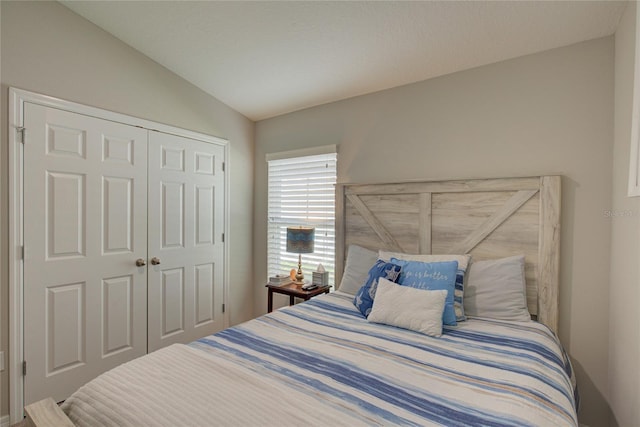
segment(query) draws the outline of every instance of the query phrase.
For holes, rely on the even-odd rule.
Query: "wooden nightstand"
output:
[[[273,294],[276,293],[287,295],[289,295],[289,305],[293,305],[296,297],[306,301],[315,296],[325,293],[329,293],[332,286],[330,285],[319,287],[315,289],[307,291],[301,289],[300,285],[292,283],[280,285],[267,284],[268,292],[268,312],[273,312]]]

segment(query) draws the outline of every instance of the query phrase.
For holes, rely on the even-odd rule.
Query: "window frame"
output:
[[[288,274],[291,269],[297,269],[298,261],[298,254],[286,253],[286,227],[301,225],[316,227],[314,252],[310,254],[302,254],[302,269],[305,275],[305,281],[312,281],[312,271],[316,271],[320,262],[329,274],[329,283],[333,283],[335,275],[335,186],[337,179],[337,152],[335,144],[324,146],[266,154],[267,169],[267,278],[277,274]],[[309,171],[308,175],[303,175],[297,184],[291,178],[291,188],[284,190],[278,186],[278,182],[289,181],[287,175],[294,176],[301,169]],[[315,201],[308,193],[302,194],[304,185],[308,188],[311,181],[320,189],[308,191],[316,192]],[[321,182],[323,173],[319,171],[318,166],[323,161],[328,167],[327,177],[329,183]],[[301,162],[310,162],[311,167],[301,167]],[[283,202],[289,211],[283,216]],[[283,193],[290,192],[287,199],[283,199]],[[274,188],[278,188],[278,194],[273,193]],[[300,202],[304,202],[307,206],[300,206]],[[299,206],[291,206],[297,202]]]

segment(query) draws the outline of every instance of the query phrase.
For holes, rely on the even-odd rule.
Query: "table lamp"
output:
[[[314,241],[315,227],[297,226],[295,227],[287,227],[287,244],[286,251],[290,253],[295,253],[299,254],[298,265],[298,269],[295,278],[295,283],[299,285],[304,284],[304,277],[301,268],[301,254],[306,253],[313,253],[314,249]]]

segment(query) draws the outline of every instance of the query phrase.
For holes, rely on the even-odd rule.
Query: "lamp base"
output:
[[[301,269],[301,254],[299,254],[298,267],[297,274],[296,272],[294,284],[295,283],[298,284],[304,284],[304,276]]]

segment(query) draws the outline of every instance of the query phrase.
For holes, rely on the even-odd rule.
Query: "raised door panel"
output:
[[[46,171],[45,206],[45,213],[47,228],[46,234],[47,260],[61,259],[86,255],[84,249],[86,245],[85,221],[86,211],[86,174],[65,173]]]
[[[47,139],[46,143],[47,155],[81,158],[86,158],[86,132],[82,129],[76,129],[50,124],[46,124],[46,135]]]
[[[211,186],[195,186],[195,204],[194,208],[195,214],[195,240],[194,245],[210,245],[214,243],[214,229],[215,219],[214,221],[215,210],[214,199],[215,187]]]
[[[133,207],[134,203],[133,198],[133,179],[129,178],[115,177],[103,176],[102,201],[103,210],[102,217],[102,228],[103,232],[102,245],[103,254],[131,253],[133,249],[133,219],[134,214]]]
[[[162,301],[161,314],[162,318],[161,325],[163,338],[184,331],[184,268],[175,268],[177,269],[165,270],[162,271]]]
[[[102,142],[102,158],[103,162],[112,163],[128,164],[133,166],[135,140],[131,139],[124,139],[107,135],[103,135]]]
[[[162,202],[161,209],[157,212],[161,217],[161,222],[162,248],[180,248],[184,247],[184,232],[185,228],[184,203],[184,183],[167,181],[160,181],[162,196]]]
[[[47,287],[46,293],[46,362],[47,366],[46,371],[47,376],[55,375],[72,369],[86,363],[86,330],[85,326],[86,304],[86,297],[85,288],[86,282]]]
[[[214,321],[214,310],[215,304],[214,295],[215,291],[214,270],[214,263],[208,263],[194,266],[195,272],[195,292],[194,307],[195,323],[196,327],[202,326],[210,322]]]
[[[133,348],[133,340],[134,328],[133,321],[134,317],[133,308],[133,278],[131,274],[126,276],[104,279],[102,281],[102,336],[103,340],[102,347],[102,356],[107,357]]]

